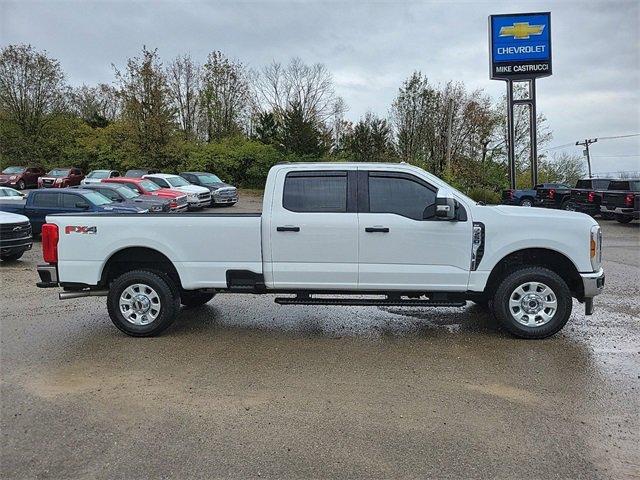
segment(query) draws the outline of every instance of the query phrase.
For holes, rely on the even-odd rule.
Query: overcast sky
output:
[[[201,2],[56,2],[0,1],[0,44],[29,43],[59,59],[71,85],[113,82],[112,63],[121,66],[144,45],[157,48],[165,62],[182,53],[189,53],[201,62],[211,50],[219,50],[255,69],[274,60],[285,62],[297,55],[307,63],[322,62],[333,72],[338,91],[350,108],[347,116],[354,121],[368,110],[385,116],[401,82],[414,70],[422,70],[433,82],[462,81],[471,88],[482,88],[496,98],[506,90],[504,82],[488,80],[487,18],[488,14],[540,11],[552,11],[553,76],[538,80],[538,110],[546,115],[555,136],[550,146],[564,145],[579,139],[640,133],[640,1],[616,2],[434,2]],[[640,170],[640,136],[621,140],[602,140],[592,147],[594,172]],[[568,147],[568,152],[581,153],[580,147]]]

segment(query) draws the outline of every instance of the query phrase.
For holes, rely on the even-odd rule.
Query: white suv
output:
[[[162,188],[168,188],[184,192],[187,196],[189,209],[201,208],[205,206],[209,206],[211,202],[211,193],[209,189],[201,186],[193,185],[183,178],[177,175],[157,173],[155,174],[144,175],[142,178],[148,179],[152,181]]]

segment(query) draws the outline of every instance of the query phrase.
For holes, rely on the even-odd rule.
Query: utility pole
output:
[[[596,138],[594,139],[586,139],[582,142],[578,141],[576,142],[576,146],[581,146],[585,147],[584,154],[586,156],[588,165],[588,172],[589,178],[592,178],[592,174],[590,158],[589,145],[593,143],[595,143],[599,140]]]

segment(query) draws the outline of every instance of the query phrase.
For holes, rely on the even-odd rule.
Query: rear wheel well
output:
[[[181,288],[181,281],[178,273],[170,259],[160,252],[154,249],[146,247],[129,247],[115,253],[109,258],[104,267],[101,278],[101,285],[108,287],[112,281],[124,273],[134,270],[144,270],[159,271],[168,275],[170,279],[174,281],[177,287]]]
[[[501,282],[507,275],[516,270],[526,266],[537,266],[549,269],[559,275],[566,283],[573,296],[580,299],[584,296],[582,280],[578,271],[572,261],[564,255],[554,250],[535,248],[518,250],[506,256],[497,263],[491,272],[484,291],[484,296],[488,298],[492,297]]]

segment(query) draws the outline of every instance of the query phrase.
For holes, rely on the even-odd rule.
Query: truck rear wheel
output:
[[[168,328],[174,321],[179,311],[180,305],[180,295],[174,283],[167,275],[162,272],[143,270],[136,270],[122,274],[111,283],[107,299],[107,305],[110,318],[116,327],[128,335],[138,337],[144,337],[158,335]]]
[[[633,217],[631,216],[626,216],[618,214],[615,217],[616,221],[623,224],[630,223],[633,219]]]
[[[554,272],[542,267],[526,267],[515,271],[506,276],[499,285],[494,295],[493,304],[494,313],[503,328],[517,337],[531,339],[540,339],[548,337],[556,333],[563,328],[570,316],[572,308],[572,298],[570,290],[564,280]]]

